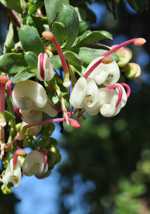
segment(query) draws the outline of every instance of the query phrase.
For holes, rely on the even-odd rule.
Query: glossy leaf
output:
[[[34,53],[30,51],[29,51],[27,52],[26,52],[24,56],[25,60],[28,65],[28,67],[29,65],[31,69],[37,69],[38,59],[37,55]]]
[[[70,51],[66,51],[62,54],[64,54],[65,58],[68,62],[69,64],[73,65],[78,66],[82,65],[82,60],[80,56],[73,52]]]
[[[19,82],[20,81],[24,81],[30,79],[31,77],[36,76],[37,72],[36,70],[32,70],[28,67],[24,68],[20,71],[20,72],[15,75],[12,81],[15,83]]]
[[[82,35],[81,37],[80,35],[80,40],[78,42],[76,46],[83,46],[85,45],[94,43],[100,41],[100,40],[108,38],[108,39],[112,39],[112,36],[109,32],[105,31],[93,31],[93,32],[89,30],[87,31],[85,31]]]
[[[0,71],[6,73],[13,74],[18,72],[22,69],[27,66],[27,64],[24,59],[24,54],[22,53],[10,53],[0,56]]]
[[[60,22],[54,22],[52,26],[52,32],[54,35],[60,46],[64,43],[65,40],[67,35],[65,25]]]
[[[54,69],[61,68],[62,66],[61,61],[59,55],[55,55],[57,56],[53,56],[49,58],[51,62]]]
[[[85,31],[90,29],[90,23],[89,22],[81,21],[79,23],[79,30],[78,34],[79,36],[85,32]]]
[[[35,12],[38,8],[41,8],[44,4],[44,2],[43,1],[39,1],[35,3],[29,8],[29,15],[30,15]]]
[[[87,69],[83,66],[72,66],[73,71],[79,75],[79,76],[83,76],[85,74],[86,70]]]
[[[106,50],[98,49],[90,48],[82,47],[80,48],[72,49],[72,51],[73,51],[79,55],[82,59],[83,60],[83,64],[86,64],[87,65],[91,63],[91,61],[98,57],[103,55],[103,54],[107,52]],[[117,63],[119,60],[118,56],[114,53],[113,53],[110,55]]]
[[[22,13],[22,10],[20,4],[20,0],[1,0],[0,2],[6,7],[7,7],[18,12],[18,13]]]
[[[37,56],[38,55],[42,52],[44,52],[44,47],[40,39],[39,35],[35,29],[27,25],[22,25],[19,30],[19,37],[21,41],[23,47],[25,51],[30,51],[34,52]]]
[[[51,24],[55,18],[58,10],[59,12],[59,14],[57,18],[57,21],[63,22],[64,23],[62,19],[61,20],[61,15],[60,15],[63,9],[63,4],[68,5],[69,5],[69,0],[54,0],[56,1],[52,0],[44,0],[46,11],[47,16],[48,20],[48,24],[51,25]]]
[[[75,9],[77,13],[79,20],[80,21],[85,21],[87,16],[85,10],[83,8],[75,7]]]
[[[9,48],[11,48],[13,43],[14,35],[13,23],[11,22],[10,22],[8,31],[4,45],[4,51],[8,52],[7,51],[11,49]]]
[[[41,35],[43,31],[48,30],[49,30],[49,27],[47,21],[47,17],[38,17],[32,16],[32,18],[35,24],[40,35]]]
[[[15,116],[10,113],[10,112],[5,110],[5,116],[6,122],[8,122],[15,118]]]

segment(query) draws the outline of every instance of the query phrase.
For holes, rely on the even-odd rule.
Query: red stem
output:
[[[7,86],[7,90],[9,94],[11,97],[12,99],[12,93],[11,88],[12,80],[10,80],[9,82],[8,80]]]
[[[61,49],[59,44],[54,36],[53,35],[53,39],[52,40],[55,46],[60,57],[60,61],[61,60],[64,72],[68,73],[69,71],[69,69],[66,61]]]
[[[130,86],[125,83],[119,83],[127,89],[127,99],[129,97],[131,92],[131,88],[129,87]]]
[[[112,88],[117,88],[119,91],[118,99],[116,103],[116,109],[121,101],[123,93],[122,88],[118,85],[110,85],[112,86],[108,86],[105,88],[114,89]]]

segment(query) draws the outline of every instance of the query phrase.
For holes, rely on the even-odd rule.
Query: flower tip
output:
[[[69,120],[71,124],[71,126],[75,128],[76,129],[81,127],[82,126],[80,122],[74,119],[70,118]]]
[[[0,83],[4,83],[8,82],[9,78],[6,76],[0,76]]]
[[[103,65],[104,64],[108,64],[112,62],[113,62],[113,58],[111,57],[104,57],[102,60]]]
[[[43,38],[47,39],[48,40],[53,40],[53,36],[54,37],[52,33],[53,32],[48,31],[44,31],[42,34]]]
[[[27,154],[26,153],[25,150],[24,150],[20,148],[16,150],[15,154],[19,156],[23,156]]]
[[[143,38],[137,38],[136,40],[135,38],[134,45],[139,46],[141,46],[146,43],[146,40]]]
[[[64,87],[69,88],[71,84],[71,83],[70,79],[69,81],[64,81],[63,84]]]

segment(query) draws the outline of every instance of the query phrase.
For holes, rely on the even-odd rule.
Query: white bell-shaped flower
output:
[[[54,117],[59,113],[47,102],[44,107],[40,108],[39,108],[33,103],[31,107],[30,108],[26,110],[22,110],[20,111],[23,117],[23,119],[26,123],[31,124],[38,123],[42,121],[43,117],[42,112],[43,112],[50,116],[50,117]]]
[[[100,113],[105,117],[112,117],[116,115],[120,112],[121,108],[126,104],[127,100],[127,96],[125,90],[120,84],[115,84],[121,87],[123,93],[122,96],[121,100],[118,106],[116,108],[116,104],[118,99],[119,93],[118,89],[101,88],[99,91],[100,95],[99,93],[100,99]]]
[[[40,55],[39,53],[38,60],[38,67],[37,78],[41,81],[50,81],[54,76],[54,70],[52,65],[47,54],[45,53],[43,54],[42,52]]]
[[[79,109],[84,107],[84,98],[86,93],[87,85],[87,81],[84,77],[80,77],[76,83],[71,94],[70,99],[70,104],[75,108],[79,108]]]
[[[92,78],[96,83],[96,84],[100,85],[102,84],[106,86],[112,85],[116,83],[119,80],[120,76],[120,71],[118,66],[116,62],[113,60],[112,62],[107,64],[101,63],[95,68],[89,76],[89,78]],[[104,57],[99,57],[95,59],[89,64],[89,65],[86,70],[86,72],[99,60],[103,58]]]
[[[15,166],[13,166],[13,159],[11,159],[9,164],[6,170],[3,178],[2,179],[3,183],[6,185],[10,182],[12,182],[15,187],[16,187],[20,184],[21,180],[21,164],[19,159],[18,158],[17,162]]]
[[[40,176],[44,173],[46,173],[45,170],[44,161],[44,157],[43,153],[40,152],[36,150],[32,151],[27,155],[22,167],[23,170],[26,175],[29,176],[35,175],[36,176]],[[48,170],[48,167],[45,168]]]
[[[89,78],[87,80],[87,87],[84,99],[85,110],[91,115],[96,115],[99,111],[100,107],[99,100],[99,91],[97,86],[93,79]]]
[[[47,101],[47,95],[45,90],[42,85],[34,81],[30,80],[25,80],[27,81],[21,81],[16,84],[13,90],[12,95],[12,101],[15,106],[20,109],[25,109],[23,110],[30,108],[32,105],[33,102],[38,108],[40,108],[44,107]]]

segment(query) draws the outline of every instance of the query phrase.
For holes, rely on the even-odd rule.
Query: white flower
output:
[[[42,111],[43,112],[50,116],[50,117],[54,117],[59,113],[53,108],[52,107],[48,102],[41,108],[38,108],[33,102],[32,106],[29,109],[25,110],[20,109],[22,110],[20,111],[23,117],[23,119],[26,123],[31,124],[38,123],[42,121],[43,117]]]
[[[39,53],[38,60],[38,67],[37,78],[41,81],[47,81],[51,80],[54,76],[54,71],[51,63],[49,59],[47,54],[45,53],[46,54],[41,53],[40,55]]]
[[[15,187],[16,187],[20,184],[21,180],[21,164],[19,159],[18,158],[17,162],[15,166],[13,166],[13,159],[11,159],[9,164],[6,170],[3,178],[2,179],[3,183],[6,185],[10,182],[12,182]]]
[[[44,165],[44,157],[43,153],[36,150],[35,150],[31,152],[27,155],[22,167],[23,170],[26,175],[29,176],[35,175],[38,178],[43,178],[49,176],[51,172],[51,170],[48,170],[48,164]]]
[[[121,87],[123,94],[120,102],[118,106],[116,108],[116,104],[118,99],[119,93],[118,89],[114,90],[116,89],[102,88],[99,90],[100,94],[99,93],[100,99],[100,113],[105,117],[111,117],[116,115],[120,112],[121,108],[123,108],[127,101],[127,96],[125,90],[120,84],[115,84]]]
[[[89,78],[93,79],[96,83],[96,84],[100,85],[102,84],[106,86],[112,85],[116,83],[119,80],[120,76],[120,71],[118,66],[116,62],[113,60],[112,62],[107,64],[101,63],[95,68],[89,76]],[[104,57],[99,57],[95,59],[89,64],[89,65],[86,70],[86,72],[99,60]]]
[[[41,108],[45,106],[47,102],[47,95],[45,90],[43,87],[43,86],[36,82],[31,80],[27,80],[25,81],[21,81],[16,84],[13,90],[12,95],[12,101],[15,106],[20,109],[27,109],[31,107],[33,103],[39,108]]]

